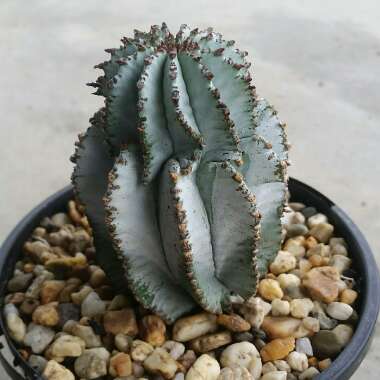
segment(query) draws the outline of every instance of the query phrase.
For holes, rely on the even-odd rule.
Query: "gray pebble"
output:
[[[308,218],[316,214],[317,214],[317,210],[313,207],[306,207],[301,210],[302,214],[306,217],[304,218]]]
[[[256,340],[257,338],[259,339],[266,340],[267,338],[267,336],[264,330],[258,328],[254,328],[254,326],[251,330],[252,334]]]
[[[26,290],[30,284],[33,278],[33,274],[31,273],[21,273],[14,277],[9,281],[7,286],[9,291],[12,292],[22,292]]]
[[[333,248],[337,245],[342,245],[346,247],[347,249],[347,244],[344,238],[338,237],[331,237],[329,241],[329,245]]]
[[[89,349],[85,350],[83,354],[75,360],[75,364],[74,365],[75,369],[75,373],[81,378],[90,379],[95,379],[99,377],[107,375],[108,370],[107,366],[110,356],[109,352],[105,348],[97,348]]]
[[[242,333],[235,333],[233,336],[233,340],[236,342],[244,342],[244,341],[248,342],[252,342],[254,338],[253,334],[252,334],[248,332],[244,332]]]
[[[71,328],[71,332],[73,335],[78,337],[82,339],[85,343],[86,344],[86,348],[94,348],[99,347],[103,344],[102,343],[100,336],[95,334],[94,330],[89,326],[79,325],[81,324],[77,323]]]
[[[336,327],[338,323],[337,321],[333,319],[328,317],[325,313],[323,309],[318,303],[314,302],[314,309],[311,314],[311,316],[319,320],[321,330],[331,330],[335,327]]]
[[[28,360],[29,365],[41,374],[44,370],[47,364],[47,360],[42,356],[36,355],[31,355]]]
[[[258,338],[254,340],[253,343],[258,350],[259,352],[266,344],[267,343],[263,340]]]
[[[54,230],[55,226],[52,221],[51,218],[47,217],[44,217],[40,223],[40,226],[44,228],[48,231]]]
[[[26,298],[31,298],[35,299],[39,298],[40,292],[43,284],[46,280],[50,280],[54,279],[54,275],[52,273],[48,272],[44,272],[35,278],[31,285],[28,288],[25,294]]]
[[[81,310],[82,316],[88,317],[90,318],[95,317],[95,316],[104,314],[106,309],[106,305],[105,302],[100,299],[99,295],[95,292],[90,292],[84,300],[81,306]]]
[[[58,305],[59,321],[59,326],[63,327],[67,321],[71,320],[78,321],[80,320],[80,308],[79,306],[72,303],[63,303]]]
[[[329,358],[333,358],[339,354],[343,347],[342,343],[336,333],[332,331],[328,330],[321,330],[316,334],[312,337],[311,341],[312,343],[313,351],[318,358],[322,359]]]
[[[338,254],[334,254],[330,260],[330,261],[329,265],[336,268],[341,275],[345,270],[346,270],[350,268],[352,261],[351,259],[343,255]]]
[[[299,224],[299,223],[297,224],[292,224],[287,226],[287,237],[292,238],[290,237],[299,236],[303,236],[307,234],[308,232],[308,228],[303,224]]]
[[[55,331],[50,328],[32,323],[28,327],[27,332],[24,339],[24,344],[32,349],[33,353],[38,354],[42,353],[53,340],[55,335]]]
[[[345,347],[349,342],[352,337],[353,333],[354,332],[352,327],[348,325],[344,324],[341,324],[334,328],[332,332],[336,335],[342,347]]]
[[[349,319],[346,321],[344,322],[352,325],[356,325],[359,319],[358,313],[354,310],[353,311]]]
[[[115,336],[114,341],[116,348],[121,352],[128,353],[132,344],[133,338],[121,333],[120,333]]]

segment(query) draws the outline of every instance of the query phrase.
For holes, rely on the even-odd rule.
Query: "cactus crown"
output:
[[[287,190],[287,147],[284,125],[279,122],[275,110],[264,100],[258,98],[252,84],[245,53],[235,48],[233,41],[226,41],[211,29],[203,31],[191,30],[184,24],[175,37],[164,24],[152,27],[149,33],[135,31],[134,38],[123,38],[121,48],[105,50],[111,54],[110,60],[95,66],[105,71],[92,86],[97,88],[95,94],[105,96],[105,105],[90,119],[91,125],[85,134],[80,136],[74,156],[73,184],[80,202],[84,204],[93,229],[98,260],[118,289],[127,285],[141,304],[171,322],[198,304],[209,312],[220,313],[229,306],[230,294],[237,294],[247,299],[255,293],[257,281],[281,246],[281,219]]]

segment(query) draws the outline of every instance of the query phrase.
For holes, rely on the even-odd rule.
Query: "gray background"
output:
[[[380,4],[378,0],[306,1],[299,0],[231,1],[218,0],[200,1],[103,1],[37,1],[1,0],[0,5],[0,155],[0,242],[23,215],[41,200],[68,183],[72,167],[68,159],[72,152],[76,134],[87,127],[89,117],[102,103],[102,99],[91,95],[85,83],[94,80],[98,74],[92,66],[108,58],[102,48],[118,46],[120,37],[131,33],[134,28],[146,29],[151,24],[166,21],[174,32],[182,22],[201,27],[213,26],[228,38],[237,40],[239,47],[249,51],[253,66],[254,77],[259,93],[273,103],[288,126],[289,137],[293,145],[291,174],[319,189],[344,208],[361,227],[380,261],[380,166],[379,159],[380,137]],[[374,345],[353,379],[374,379],[379,372],[380,334],[378,329]]]

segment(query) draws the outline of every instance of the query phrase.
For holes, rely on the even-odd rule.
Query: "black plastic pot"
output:
[[[360,301],[358,312],[360,318],[353,338],[344,350],[333,363],[331,367],[314,379],[319,380],[342,380],[349,379],[362,361],[369,347],[374,332],[380,304],[380,286],[378,269],[370,248],[364,237],[358,228],[344,212],[330,200],[312,188],[292,178],[289,185],[293,201],[302,202],[309,206],[314,206],[321,212],[327,215],[331,222],[335,226],[338,235],[344,237],[349,245],[354,267],[358,273],[361,280],[360,285]],[[3,308],[6,285],[11,276],[16,262],[21,254],[21,248],[24,242],[43,217],[64,210],[68,200],[73,197],[72,188],[69,186],[50,197],[34,209],[16,226],[2,246],[0,252],[0,307]],[[16,380],[31,379],[36,380],[41,378],[23,359],[12,342],[5,328],[2,313],[0,313],[0,361],[5,371],[9,374],[10,378]]]

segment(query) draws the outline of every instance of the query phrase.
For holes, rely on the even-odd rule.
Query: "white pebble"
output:
[[[320,373],[315,367],[310,367],[299,375],[298,379],[301,380],[311,380]]]
[[[298,318],[306,318],[313,309],[314,305],[311,299],[307,298],[303,298],[305,299],[297,299],[291,300],[290,305],[290,312],[293,317]]]
[[[286,380],[287,378],[287,372],[285,371],[276,371],[272,372],[269,372],[262,376],[260,380]]]
[[[342,246],[347,247],[347,244],[344,238],[336,237],[332,237],[329,241],[329,245],[333,248],[337,245],[344,245]]]
[[[142,362],[152,353],[154,349],[153,346],[146,342],[137,339],[132,342],[132,345],[130,353],[130,354],[133,360],[138,362]]]
[[[222,370],[218,378],[218,380],[255,380],[250,373],[246,368],[237,367],[231,368],[225,367],[227,368],[222,369]]]
[[[161,347],[168,351],[172,358],[176,360],[183,355],[185,351],[185,347],[184,344],[178,342],[172,341],[166,341]]]
[[[349,305],[341,302],[333,302],[328,305],[326,310],[328,315],[335,319],[342,321],[349,319],[353,312],[353,308]]]
[[[272,307],[271,312],[273,316],[285,316],[289,315],[290,311],[290,305],[288,301],[278,299],[274,299],[272,302]]]
[[[16,307],[12,304],[7,304],[4,308],[4,312],[6,324],[9,333],[12,339],[19,343],[22,343],[24,338],[26,334],[26,326],[22,319],[19,317],[19,313]]]
[[[279,251],[276,257],[272,263],[270,265],[270,271],[275,274],[278,275],[289,271],[295,268],[297,263],[295,258],[290,252],[284,251]]]
[[[291,372],[291,369],[288,363],[284,360],[275,360],[274,363],[278,371],[282,371]]]
[[[342,324],[337,325],[332,331],[337,337],[342,347],[344,347],[348,344],[351,339],[354,332],[353,328],[350,325]]]
[[[263,375],[270,372],[276,372],[278,370],[276,366],[271,362],[266,362],[262,367],[262,373]]]
[[[308,227],[311,228],[312,228],[317,225],[323,223],[327,223],[328,221],[328,219],[326,215],[319,213],[316,214],[308,218],[307,223]]]
[[[68,369],[54,360],[50,360],[47,364],[43,372],[43,377],[49,380],[75,380],[75,378],[72,372]]]
[[[327,243],[332,235],[334,231],[334,226],[328,223],[322,223],[315,225],[309,232],[311,236],[315,237],[319,242],[323,243]]]
[[[301,282],[301,279],[297,276],[293,274],[280,274],[277,278],[278,281],[282,289],[286,289],[292,287],[296,287],[300,286]]]
[[[189,370],[186,375],[185,380],[217,380],[220,373],[220,366],[217,360],[206,354],[204,354],[198,358]]]
[[[306,257],[310,258],[310,257],[314,255],[318,255],[322,257],[329,257],[331,253],[330,252],[330,248],[329,246],[322,243],[320,243],[311,248],[306,252]]]
[[[292,224],[304,224],[306,219],[305,220],[305,216],[300,212],[294,212],[291,217],[290,222]]]
[[[333,255],[337,255],[348,256],[348,254],[346,246],[342,244],[336,244],[332,246],[331,243],[331,238],[330,240],[331,254]]]
[[[222,353],[220,358],[220,362],[223,367],[231,367],[238,366],[242,367],[247,368],[249,367],[253,359],[256,359],[255,363],[256,367],[260,367],[260,373],[262,367],[261,362],[261,358],[259,352],[253,344],[249,342],[238,342],[240,343],[235,343],[227,347]]]
[[[291,368],[292,369],[299,372],[305,371],[308,367],[308,359],[306,355],[306,354],[294,351],[289,354],[287,358],[287,362]]]

